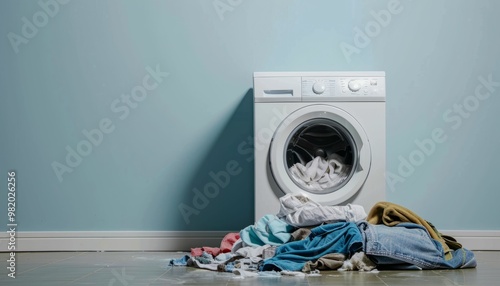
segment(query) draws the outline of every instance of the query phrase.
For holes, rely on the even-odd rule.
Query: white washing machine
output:
[[[367,213],[376,202],[385,200],[385,159],[386,155],[385,134],[385,72],[255,72],[254,77],[254,130],[255,164],[255,221],[267,214],[277,214],[280,206],[279,198],[287,193],[302,194],[323,205],[344,205],[348,203],[362,205]],[[305,172],[309,178],[316,176],[314,180],[304,179],[301,172]],[[325,166],[325,161],[328,167],[326,171],[317,166]]]

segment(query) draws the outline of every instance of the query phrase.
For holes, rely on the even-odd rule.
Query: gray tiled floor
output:
[[[0,253],[0,285],[49,285],[53,286],[66,285],[101,285],[105,286],[164,285],[363,285],[384,286],[403,285],[408,286],[419,285],[500,285],[500,252],[480,252],[475,252],[478,263],[477,269],[422,271],[382,271],[375,273],[323,271],[320,276],[315,277],[311,276],[303,278],[295,277],[271,277],[241,278],[230,273],[220,273],[184,267],[167,267],[168,259],[181,257],[183,253],[149,252],[57,252],[35,253],[18,253],[16,257],[16,279],[7,276],[8,270],[6,266],[8,257],[8,253]]]

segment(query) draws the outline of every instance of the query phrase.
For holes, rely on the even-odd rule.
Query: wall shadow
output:
[[[190,215],[188,225],[178,209],[179,218],[179,229],[186,230],[217,230],[224,231],[228,230],[237,231],[253,223],[254,211],[254,156],[253,141],[254,119],[253,89],[249,89],[245,94],[235,110],[205,156],[199,161],[199,165],[193,174],[184,190],[183,203],[199,213]],[[188,209],[183,209],[188,213]]]

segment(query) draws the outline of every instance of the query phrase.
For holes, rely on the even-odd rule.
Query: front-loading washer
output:
[[[302,194],[323,205],[343,205],[349,203],[363,206],[367,212],[376,202],[385,200],[385,133],[385,72],[254,72],[254,132],[255,164],[255,221],[267,214],[278,214],[280,207],[279,198],[286,194]],[[342,170],[324,175],[317,181],[309,181],[303,178],[303,172],[314,172],[305,177],[315,176],[316,166],[324,166],[325,162],[330,166],[328,170]]]

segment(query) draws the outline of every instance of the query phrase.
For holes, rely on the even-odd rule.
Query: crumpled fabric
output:
[[[344,221],[349,222],[356,222],[366,219],[367,215],[363,207],[359,205],[348,204],[345,206],[325,206],[313,201],[305,196],[300,194],[288,194],[280,198],[280,209],[277,216],[288,224],[296,227],[315,226],[325,223],[340,222]]]
[[[376,264],[370,260],[364,252],[359,252],[355,254],[348,260],[345,260],[342,266],[337,270],[342,271],[349,271],[358,270],[362,272],[363,271],[371,271],[376,268]]]
[[[229,233],[225,235],[221,242],[220,249],[221,253],[226,253],[231,252],[232,248],[236,242],[237,241],[241,238],[240,237],[239,233]]]
[[[219,254],[214,260],[213,255],[203,251],[201,256],[193,257],[189,255],[184,255],[183,257],[176,259],[171,259],[168,264],[172,266],[189,266],[213,271],[217,271],[217,266],[227,260],[223,260],[232,258],[233,254]]]
[[[310,272],[316,270],[335,270],[341,267],[346,259],[346,255],[339,253],[329,253],[319,258],[318,260],[314,261],[310,261],[306,262],[306,263],[302,269],[303,272]]]
[[[301,271],[305,264],[309,261],[315,261],[321,257],[329,253],[339,253],[350,256],[357,252],[362,251],[363,247],[363,238],[360,231],[354,222],[340,222],[338,223],[328,224],[319,226],[311,230],[311,234],[304,240],[290,242],[281,246],[276,249],[276,253],[274,257],[265,260],[259,270],[264,271],[274,270],[277,271],[287,270],[294,271]]]
[[[341,183],[347,179],[352,167],[344,164],[342,158],[337,154],[332,154],[326,159],[320,156],[316,157],[305,165],[298,163],[289,168],[293,178],[306,190],[314,190],[319,191],[333,187]]]
[[[445,259],[445,255],[444,250],[440,242],[432,238],[427,230],[424,226],[414,223],[400,223],[391,227],[381,224],[374,225],[365,221],[360,221],[358,226],[364,239],[364,251],[369,258],[379,267],[394,269],[411,269],[407,266],[414,266],[418,269],[446,269],[473,268],[477,266],[476,260],[472,251],[462,248],[452,251],[452,259]]]
[[[209,254],[213,256],[214,257],[220,254],[220,248],[214,247],[210,247],[204,246],[206,247],[196,248],[192,248],[191,251],[191,256],[194,257],[201,257],[204,252]]]
[[[175,259],[171,259],[168,264],[168,265],[177,266],[187,266],[188,262],[188,261],[191,257],[188,255],[184,255],[183,257]]]
[[[310,235],[311,231],[311,229],[307,228],[299,228],[291,234],[292,238],[292,241],[298,241],[302,240],[306,238]]]
[[[233,246],[240,238],[240,237],[239,233],[227,233],[221,242],[220,247],[207,247],[209,246],[195,248],[191,248],[191,256],[193,257],[197,257],[202,256],[203,252],[209,253],[210,254],[214,257],[215,257],[222,253],[226,253],[231,252],[231,250]]]
[[[240,236],[242,240],[246,245],[256,247],[266,245],[266,244],[271,245],[278,246],[288,242],[291,238],[291,233],[296,229],[292,226],[291,226],[273,215],[266,215],[254,224],[247,227],[240,231]]]
[[[268,245],[262,245],[264,246],[253,247],[249,246],[238,249],[235,253],[236,256],[240,256],[248,259],[255,263],[258,263],[263,260],[263,254],[266,249],[272,246]]]
[[[443,235],[429,222],[425,220],[411,210],[397,204],[388,202],[379,202],[372,207],[366,220],[372,224],[383,224],[387,226],[395,226],[401,223],[414,223],[422,226],[427,230],[431,237],[441,243],[442,246],[445,253],[445,259],[448,260],[453,257],[452,250],[461,249],[462,245],[456,241],[453,237]]]

